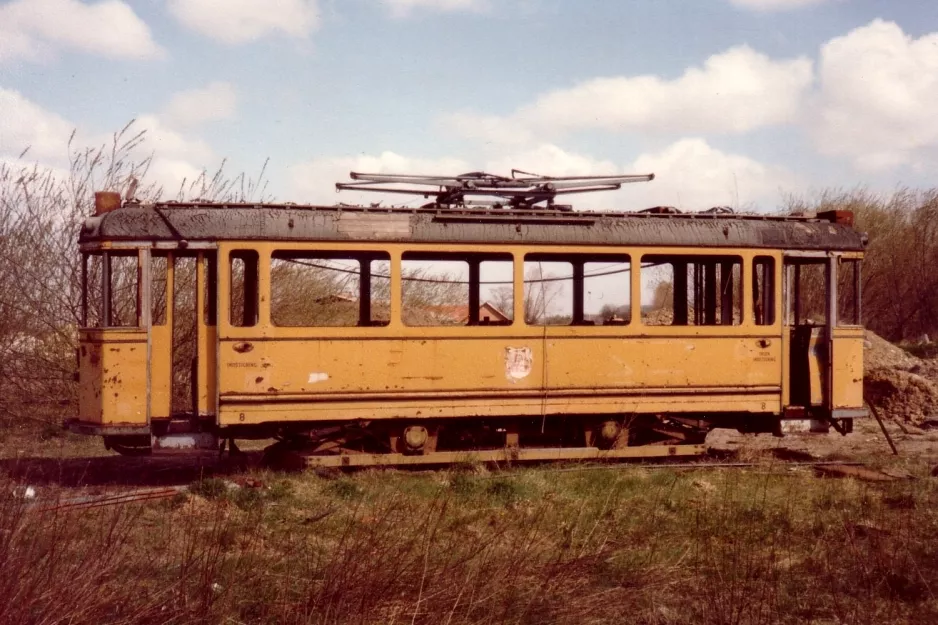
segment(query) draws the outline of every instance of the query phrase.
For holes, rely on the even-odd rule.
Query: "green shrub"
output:
[[[217,478],[204,478],[190,485],[189,490],[192,494],[200,496],[206,499],[218,499],[227,495],[229,489],[227,484],[224,480]]]

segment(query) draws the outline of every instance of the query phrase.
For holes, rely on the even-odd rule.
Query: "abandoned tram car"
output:
[[[544,178],[513,172],[511,178],[475,173],[449,179],[355,174],[342,188],[418,193],[435,199],[421,208],[273,204],[143,203],[102,192],[80,235],[84,291],[79,353],[80,415],[65,424],[74,431],[102,436],[107,447],[129,455],[160,449],[217,449],[225,440],[277,438],[280,446],[303,451],[313,463],[342,466],[455,462],[465,458],[523,460],[643,457],[699,454],[707,431],[719,427],[780,434],[783,430],[850,431],[853,419],[865,416],[859,266],[866,238],[853,228],[852,213],[830,212],[811,217],[736,214],[725,208],[691,215],[663,207],[635,213],[576,212],[554,203],[558,194],[607,189],[652,177]]]

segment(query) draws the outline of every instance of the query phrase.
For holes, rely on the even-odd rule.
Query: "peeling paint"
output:
[[[505,347],[505,374],[508,381],[514,383],[527,377],[531,372],[533,365],[533,354],[531,348],[527,347]]]

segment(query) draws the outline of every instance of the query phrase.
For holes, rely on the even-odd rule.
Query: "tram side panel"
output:
[[[743,269],[744,299],[733,306],[741,313],[726,326],[644,326],[636,309],[628,326],[593,327],[581,326],[531,327],[517,321],[514,326],[411,328],[394,321],[387,327],[276,328],[262,302],[254,327],[224,327],[219,345],[220,425],[253,424],[269,421],[325,421],[349,419],[634,413],[743,413],[779,415],[783,410],[785,357],[778,264],[767,266],[775,280],[753,282],[749,257]],[[862,406],[862,340],[853,328],[837,328],[834,344],[835,407]],[[762,310],[774,310],[759,323],[757,296],[762,299]],[[823,377],[819,368],[809,389],[820,389]],[[764,293],[749,295],[749,285],[767,285]],[[827,359],[814,359],[805,364],[827,367]],[[769,258],[764,251],[753,260]],[[267,291],[260,289],[261,302]]]
[[[839,327],[834,330],[833,351],[833,410],[861,410],[863,406],[863,358],[865,337],[863,327]]]
[[[447,338],[328,338],[323,336],[272,340],[223,339],[220,343],[220,422],[224,425],[254,423],[273,420],[327,420],[408,417],[499,416],[519,414],[538,409],[543,385],[543,344],[539,340],[498,337],[469,339]]]
[[[669,336],[629,336],[617,338],[552,337],[548,342],[548,388],[578,389],[599,392],[619,392],[624,396],[618,400],[624,412],[659,412],[664,398],[676,399],[667,403],[671,412],[779,412],[781,405],[781,341],[764,338],[731,336],[692,336],[676,334]]]
[[[115,427],[126,426],[147,426],[147,341],[145,329],[81,330],[79,342],[79,420],[84,424]]]
[[[751,338],[721,337],[652,338],[620,335],[608,337],[536,337],[349,339],[324,338],[226,339],[220,342],[221,425],[248,424],[276,420],[328,420],[409,417],[507,416],[527,414],[665,412],[780,412],[780,340],[764,348]]]
[[[238,327],[223,321],[219,345],[220,425],[247,425],[270,421],[317,421],[349,419],[535,415],[571,413],[616,414],[635,412],[756,412],[779,414],[781,407],[782,345],[780,323],[757,327],[738,318],[735,326],[643,328],[637,307],[628,326],[599,326],[529,327],[517,320],[513,326],[407,328],[394,319],[388,327],[298,328],[273,327],[269,311],[262,302],[253,327]],[[265,300],[266,259],[261,254],[258,299]],[[633,284],[634,302],[641,297],[636,280]],[[226,301],[229,285],[223,285],[222,302]]]

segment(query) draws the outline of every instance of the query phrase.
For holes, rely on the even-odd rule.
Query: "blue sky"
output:
[[[80,142],[94,145],[135,117],[148,132],[147,149],[155,156],[151,176],[169,189],[227,157],[231,171],[256,172],[268,156],[269,193],[282,200],[325,202],[357,200],[335,194],[332,185],[351,169],[425,173],[452,173],[483,169],[505,174],[512,166],[549,175],[655,172],[655,182],[582,200],[583,207],[629,209],[665,203],[693,211],[718,204],[770,211],[789,193],[809,195],[823,188],[865,185],[878,190],[931,185],[938,155],[938,3],[895,0],[650,0],[646,1],[476,0],[195,0],[142,1],[14,0],[0,3],[0,159],[12,161],[29,145],[27,159],[54,168],[63,168],[67,135],[76,128]]]

